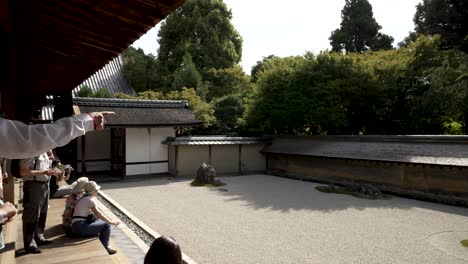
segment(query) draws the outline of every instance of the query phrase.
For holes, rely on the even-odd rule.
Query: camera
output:
[[[62,169],[61,167],[60,170],[63,170],[61,171],[65,172],[66,175],[68,175],[73,171],[73,167],[72,166],[67,164],[68,165],[64,165]]]

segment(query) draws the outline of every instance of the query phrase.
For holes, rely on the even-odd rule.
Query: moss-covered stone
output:
[[[468,239],[466,239],[459,242],[463,245],[461,246],[468,247]]]
[[[368,192],[365,190],[374,189],[376,188],[357,188],[356,186],[348,187],[337,187],[333,185],[329,185],[331,186],[318,186],[314,188],[320,192],[329,193],[344,194],[353,196],[359,198],[370,199],[374,200],[379,199],[388,199],[392,197],[390,195],[386,195],[379,192],[374,191],[372,192]],[[364,190],[365,191],[360,191],[360,190]]]
[[[216,180],[211,183],[206,183],[202,181],[195,179],[190,184],[191,186],[196,187],[206,186],[207,187],[214,187],[225,186],[226,184],[218,180]]]

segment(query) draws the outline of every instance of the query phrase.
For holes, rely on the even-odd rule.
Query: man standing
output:
[[[96,131],[103,130],[106,122],[105,117],[110,115],[114,115],[114,112],[105,111],[103,112],[93,112],[60,119],[51,124],[47,124],[27,125],[19,121],[9,120],[0,117],[0,138],[2,145],[0,148],[0,157],[12,159],[17,159],[33,157],[44,151],[66,144],[73,139],[85,134],[90,131]],[[8,202],[0,206],[0,223],[5,217],[10,222],[17,213],[17,209]],[[2,171],[6,170],[4,165],[0,167],[0,175],[3,175]],[[0,182],[0,187],[3,185]]]
[[[50,168],[50,162],[46,153],[43,153],[34,158],[24,159],[20,161],[20,173],[23,179],[23,205],[24,209],[22,218],[23,222],[23,238],[25,251],[28,253],[32,253],[37,254],[42,252],[39,246],[53,243],[45,239],[44,232],[46,222],[49,196],[49,183],[50,177],[59,175],[61,172]]]

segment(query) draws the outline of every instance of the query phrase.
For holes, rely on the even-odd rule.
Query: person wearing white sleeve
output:
[[[0,118],[0,157],[11,159],[23,159],[37,156],[42,153],[54,148],[65,145],[75,138],[81,136],[90,131],[97,130],[103,130],[105,125],[105,116],[112,115],[116,113],[104,111],[105,112],[95,112],[77,115],[60,119],[53,123],[49,124],[45,124],[27,125],[19,121],[11,120]],[[4,217],[10,222],[17,213],[16,209],[11,203],[6,203],[0,206],[0,222]],[[2,175],[2,168],[0,165],[0,175]]]
[[[100,130],[104,129],[105,120],[105,116],[114,114],[114,112],[93,112],[93,113],[77,115],[60,119],[50,124],[45,124],[27,125],[22,122],[0,118],[0,139],[2,143],[0,146],[0,157],[11,159],[21,159],[34,157],[56,147],[62,146],[68,143],[75,138],[83,135],[87,132],[95,130]]]

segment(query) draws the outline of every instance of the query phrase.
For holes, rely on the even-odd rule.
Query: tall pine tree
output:
[[[329,39],[333,51],[340,52],[344,50],[347,52],[356,52],[361,53],[370,50],[392,49],[393,37],[380,33],[381,26],[376,21],[373,15],[372,7],[367,0],[347,0],[341,14],[342,20],[340,28],[333,31]]]
[[[441,35],[441,40],[440,47],[444,49],[456,48],[468,54],[468,1],[464,0],[425,0],[417,5],[417,10],[414,17],[415,26],[415,30],[417,34],[433,35],[437,34]]]

